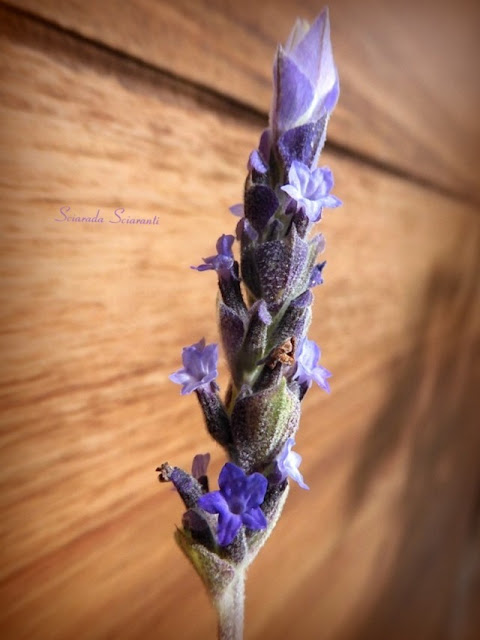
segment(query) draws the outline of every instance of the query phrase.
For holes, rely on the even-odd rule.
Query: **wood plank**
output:
[[[342,95],[330,128],[330,141],[455,193],[480,201],[478,170],[480,166],[480,89],[476,64],[480,54],[477,26],[480,22],[479,4],[473,0],[410,0],[394,3],[375,0],[359,3],[354,0],[331,0],[330,5],[334,46],[342,83]],[[59,25],[177,75],[229,96],[266,114],[271,96],[271,65],[277,41],[284,41],[297,15],[313,19],[321,6],[317,1],[295,0],[234,1],[226,0],[149,0],[89,2],[74,0],[60,4],[54,0],[12,0],[8,4],[25,9]]]
[[[213,276],[193,272],[187,267],[210,250],[217,235],[234,227],[226,207],[239,199],[246,157],[257,137],[259,124],[213,98],[206,100],[155,73],[54,32],[0,12],[2,97],[1,192],[3,207],[1,338],[2,354],[1,515],[0,633],[5,640],[88,638],[130,640],[152,635],[187,638],[212,637],[215,623],[199,581],[175,547],[171,535],[182,510],[174,491],[158,486],[152,469],[164,459],[186,467],[196,451],[213,450],[213,474],[224,462],[205,434],[193,397],[181,398],[166,376],[178,366],[181,347],[202,336],[215,341]],[[249,581],[247,638],[299,637],[336,639],[421,637],[441,640],[452,627],[460,640],[473,639],[478,565],[471,564],[478,532],[479,441],[473,391],[479,387],[474,361],[478,339],[478,219],[473,208],[331,152],[324,157],[336,174],[338,194],[346,204],[324,220],[329,265],[326,284],[317,292],[312,336],[322,343],[324,363],[335,373],[331,397],[314,390],[307,398],[298,442],[311,492],[293,489],[280,526],[252,568]],[[54,222],[62,205],[83,216],[123,207],[129,216],[158,217],[160,225],[144,226]]]

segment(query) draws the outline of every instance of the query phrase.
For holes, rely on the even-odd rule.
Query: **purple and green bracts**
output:
[[[314,381],[327,392],[330,373],[319,364],[320,348],[306,336],[312,316],[313,287],[322,283],[324,263],[317,260],[324,247],[323,235],[312,232],[324,209],[337,207],[342,203],[331,193],[334,178],[328,167],[316,168],[326,136],[327,122],[339,96],[339,82],[331,48],[329,18],[326,8],[311,26],[298,20],[284,47],[279,46],[274,63],[274,92],[268,128],[262,133],[258,148],[250,154],[243,205],[235,205],[231,211],[239,217],[235,235],[221,235],[216,244],[216,254],[204,259],[197,271],[216,271],[219,288],[218,313],[222,347],[232,377],[223,401],[216,383],[218,347],[203,340],[182,350],[183,367],[169,378],[182,386],[182,395],[196,392],[209,434],[224,448],[229,460],[220,473],[218,491],[209,492],[206,456],[195,456],[192,475],[165,463],[158,469],[161,480],[173,482],[187,509],[175,538],[204,581],[219,611],[221,638],[240,638],[236,623],[222,619],[221,603],[239,580],[274,527],[286,497],[289,477],[308,489],[298,468],[302,458],[292,449],[300,418],[301,402]],[[234,256],[235,236],[239,246],[239,261]],[[231,622],[233,631],[224,630]]]

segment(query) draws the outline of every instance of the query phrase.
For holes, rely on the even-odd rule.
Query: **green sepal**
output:
[[[238,397],[235,403],[231,418],[231,424],[233,443],[236,454],[236,462],[248,473],[265,468],[279,451],[288,437],[292,436],[297,429],[300,415],[300,403],[297,396],[287,386],[286,380],[283,376],[277,385],[252,394]]]
[[[237,570],[235,566],[200,544],[194,542],[190,534],[178,527],[174,535],[178,545],[195,569],[213,598],[217,598],[222,595],[235,578]]]

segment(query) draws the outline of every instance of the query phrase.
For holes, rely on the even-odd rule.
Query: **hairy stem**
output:
[[[245,573],[243,569],[238,568],[235,578],[215,601],[218,617],[218,640],[243,640],[244,611],[245,587]]]

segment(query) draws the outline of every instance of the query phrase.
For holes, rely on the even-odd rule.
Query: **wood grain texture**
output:
[[[409,174],[480,202],[479,168],[480,164],[480,83],[478,77],[480,6],[475,0],[406,0],[400,2],[342,0],[331,0],[332,36],[342,84],[342,95],[329,129],[330,141]],[[323,3],[316,0],[178,0],[107,0],[102,2],[75,0],[59,3],[55,0],[11,0],[9,4],[32,12],[54,23],[160,68],[231,97],[266,114],[269,106],[271,91],[271,65],[277,42],[284,41],[297,15],[313,20]]]
[[[157,483],[153,470],[163,459],[187,468],[195,452],[212,450],[214,474],[224,461],[205,433],[193,397],[182,398],[166,376],[178,367],[181,347],[201,337],[215,341],[214,278],[187,268],[212,249],[214,239],[235,224],[226,207],[239,199],[248,154],[262,124],[214,97],[206,97],[157,73],[3,11],[0,15],[2,99],[1,104],[2,291],[1,312],[1,504],[0,635],[7,640],[132,639],[148,637],[212,639],[216,623],[198,579],[175,547],[171,534],[183,511],[175,493]],[[332,152],[324,157],[336,174],[336,191],[346,204],[322,222],[328,242],[326,284],[317,291],[312,336],[322,344],[324,364],[334,372],[332,395],[313,390],[307,397],[298,444],[310,493],[293,489],[281,523],[249,573],[247,608],[247,639],[306,639],[473,640],[478,629],[480,505],[480,435],[478,431],[479,219],[472,207]],[[131,217],[159,217],[157,226],[54,222],[62,205],[84,217],[102,211],[106,221],[119,206]]]

